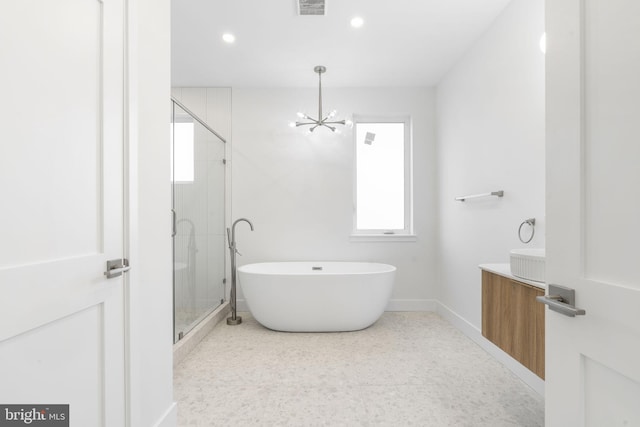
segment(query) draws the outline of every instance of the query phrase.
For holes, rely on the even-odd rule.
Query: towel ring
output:
[[[533,238],[535,234],[535,218],[529,218],[522,222],[519,227],[518,231],[518,235],[519,239],[521,242],[526,244],[530,242]],[[531,234],[527,240],[523,239],[522,234],[522,228],[525,224],[529,225],[531,228]]]

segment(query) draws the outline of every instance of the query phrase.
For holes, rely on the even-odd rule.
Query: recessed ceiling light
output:
[[[232,43],[235,41],[235,37],[233,34],[229,33],[225,33],[224,35],[223,33],[222,39],[227,43]]]
[[[361,17],[357,17],[357,16],[353,18],[352,18],[350,22],[351,26],[355,28],[359,28],[363,26],[364,22],[364,21]]]

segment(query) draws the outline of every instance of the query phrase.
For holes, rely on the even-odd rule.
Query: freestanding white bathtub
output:
[[[249,309],[256,320],[267,328],[280,331],[304,332],[354,331],[366,328],[371,325],[382,315],[392,293],[396,268],[388,264],[357,262],[272,262],[245,265],[238,268],[239,282]]]

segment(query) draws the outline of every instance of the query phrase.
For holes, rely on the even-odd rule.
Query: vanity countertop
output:
[[[511,272],[509,263],[503,263],[499,264],[480,264],[479,268],[486,271],[524,283],[543,289],[546,289],[546,283],[529,280],[514,276]]]

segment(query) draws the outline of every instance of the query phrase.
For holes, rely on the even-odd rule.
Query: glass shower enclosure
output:
[[[172,187],[174,318],[174,343],[180,340],[202,320],[225,301],[225,140],[203,121],[178,101],[172,98],[171,143]]]

